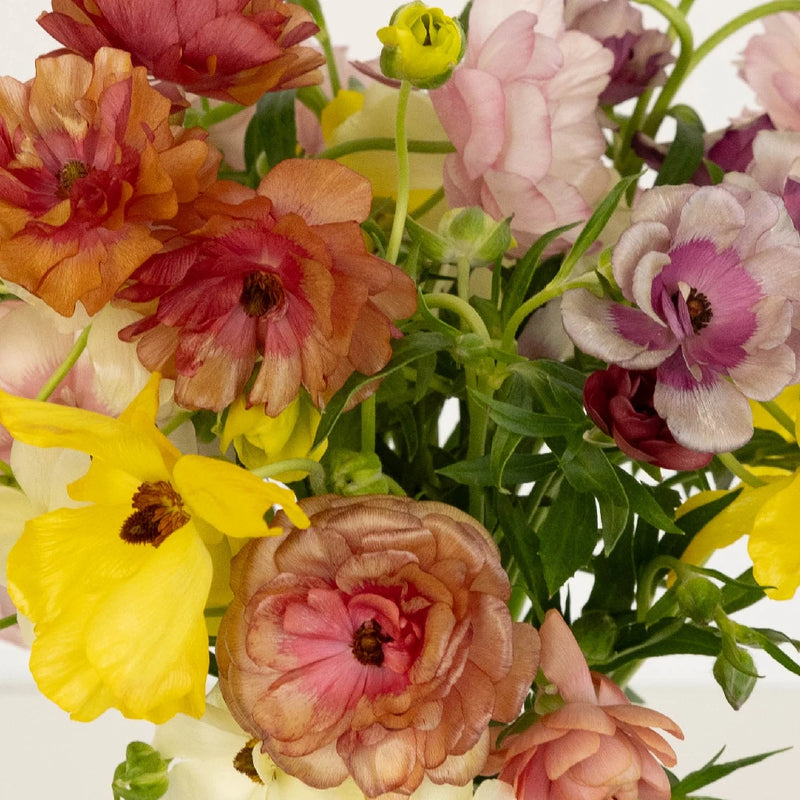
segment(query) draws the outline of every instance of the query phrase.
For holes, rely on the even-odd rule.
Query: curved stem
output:
[[[325,470],[318,462],[311,459],[295,458],[297,459],[288,459],[251,470],[252,474],[262,478],[271,478],[292,471],[304,471],[309,473],[309,479],[315,494],[325,494]]]
[[[398,177],[395,210],[386,259],[396,265],[400,249],[408,208],[410,189],[410,173],[406,121],[407,108],[412,86],[409,81],[404,80],[401,84],[398,100],[396,122],[396,146]]]
[[[639,622],[644,621],[651,606],[655,590],[655,582],[657,574],[662,571],[672,571],[679,575],[684,574],[688,571],[687,565],[672,556],[661,555],[654,558],[647,564],[637,585],[636,594],[636,617]]]
[[[413,219],[417,219],[421,217],[441,202],[444,198],[444,191],[443,187],[440,187],[418,206],[410,212],[409,216]]]
[[[0,619],[0,630],[10,627],[18,623],[17,614],[13,614],[6,617]]]
[[[453,295],[447,294],[426,294],[424,299],[428,308],[444,308],[457,314],[462,320],[466,322],[475,334],[479,335],[487,345],[491,343],[491,336],[482,318],[468,303]]]
[[[86,346],[91,328],[89,324],[80,334],[67,356],[51,376],[36,396],[36,400],[44,401],[48,399],[76,362],[84,350]]]
[[[338,144],[326,149],[315,156],[317,158],[335,159],[353,153],[376,150],[394,151],[396,147],[396,139],[389,137],[369,137],[361,139],[356,139]],[[455,152],[455,148],[450,142],[431,140],[407,140],[407,146],[408,152],[431,154],[446,154]]]
[[[716,456],[722,464],[734,475],[747,485],[755,488],[765,486],[766,482],[751,472],[731,453],[720,453]]]
[[[374,453],[375,449],[376,425],[376,396],[374,393],[361,402],[361,452],[367,454]]]
[[[331,85],[333,95],[335,98],[341,87],[338,71],[327,25],[322,10],[321,6],[318,0],[299,0],[299,4],[312,14],[315,22],[318,26],[319,30],[316,37],[322,48],[326,59]]]
[[[166,436],[168,436],[186,422],[192,419],[194,412],[190,411],[182,411],[175,415],[170,421],[166,423],[162,429],[162,433]]]
[[[764,410],[768,412],[794,439],[795,437],[795,421],[774,401],[761,401],[760,404]]]

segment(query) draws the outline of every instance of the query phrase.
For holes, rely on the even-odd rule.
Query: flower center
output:
[[[282,309],[286,301],[283,285],[279,277],[272,272],[254,271],[246,275],[239,301],[248,316],[253,317],[260,317],[271,311]]]
[[[393,641],[392,637],[383,632],[379,623],[375,619],[362,623],[354,635],[352,651],[356,659],[362,664],[380,666],[384,661],[383,644]]]
[[[263,785],[263,782],[255,768],[253,756],[255,746],[258,744],[258,740],[252,737],[241,749],[235,756],[233,760],[233,766],[239,772],[245,775],[256,784]]]
[[[708,325],[713,316],[711,305],[706,295],[702,292],[698,292],[695,288],[691,288],[685,301],[694,334],[697,333]],[[676,292],[672,297],[673,304],[677,304],[680,292]]]
[[[69,194],[76,180],[85,177],[89,174],[89,169],[81,160],[74,159],[65,163],[57,173],[57,177],[60,189],[65,196]]]
[[[172,533],[182,527],[189,521],[190,517],[183,509],[182,499],[167,481],[159,481],[154,483],[145,482],[139,486],[132,499],[132,506],[135,510],[123,523],[120,535],[124,541],[133,544],[150,544],[157,547]]]

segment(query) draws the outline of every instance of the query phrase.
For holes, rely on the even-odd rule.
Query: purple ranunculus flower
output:
[[[612,256],[613,274],[627,303],[596,297],[586,290],[574,290],[563,296],[562,313],[565,329],[580,350],[630,370],[657,369],[653,405],[678,443],[697,451],[726,452],[744,445],[754,431],[748,399],[771,400],[786,386],[798,381],[800,334],[800,238],[780,198],[766,191],[727,184],[709,187],[663,186],[643,192],[634,206],[631,226],[622,234]]]
[[[712,453],[692,450],[677,443],[663,420],[653,408],[653,395],[656,382],[656,370],[627,370],[612,364],[608,369],[594,372],[587,379],[584,386],[583,400],[587,413],[600,430],[613,438],[621,451],[636,460],[673,470],[694,470],[706,467],[713,457]]]

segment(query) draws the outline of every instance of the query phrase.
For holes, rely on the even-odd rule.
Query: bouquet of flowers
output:
[[[663,800],[683,798],[767,753],[679,775],[670,738],[683,736],[677,722],[639,703],[628,683],[643,660],[676,654],[700,654],[731,707],[743,706],[757,681],[753,649],[798,675],[797,642],[781,631],[744,626],[736,613],[755,603],[789,599],[800,584],[800,548],[796,533],[800,456],[800,0],[765,3],[729,21],[697,46],[686,18],[693,0],[472,0],[458,18],[416,0],[400,7],[377,33],[374,61],[352,62],[332,43],[319,1],[55,0],[38,21],[64,48],[37,58],[33,80],[0,79],[0,385],[2,628],[30,647],[30,669],[42,693],[77,720],[89,722],[111,708],[158,725],[153,743],[133,742],[113,777],[113,798],[329,798],[532,800]],[[709,133],[697,111],[672,101],[692,70],[726,37],[761,18],[739,68],[763,108]],[[753,567],[735,576],[704,566],[712,552],[746,536]],[[592,581],[588,600],[576,608],[567,587],[579,572]],[[660,24],[646,28],[639,5],[651,6]]]

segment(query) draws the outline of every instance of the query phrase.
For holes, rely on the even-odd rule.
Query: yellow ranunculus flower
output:
[[[29,521],[8,558],[9,593],[18,609],[36,626],[29,666],[42,692],[78,720],[88,721],[114,706],[126,716],[161,723],[180,711],[196,717],[203,714],[208,645],[204,611],[212,579],[212,560],[207,548],[221,541],[223,535],[252,538],[279,532],[266,524],[264,514],[276,503],[302,526],[308,523],[290,491],[265,482],[231,463],[195,455],[184,455],[155,427],[159,380],[156,374],[117,420],[84,410],[18,398],[0,392],[0,421],[18,439],[32,445],[75,449],[93,456],[88,472],[69,486],[70,497],[87,505],[53,510]]]
[[[319,461],[327,449],[327,440],[311,450],[321,416],[306,394],[302,393],[276,417],[270,417],[265,414],[263,403],[247,408],[244,396],[239,396],[230,406],[220,438],[220,447],[224,453],[232,441],[241,462],[249,469],[255,469],[289,459],[308,459]],[[301,480],[308,475],[306,471],[293,470],[273,476],[278,480],[285,482]]]
[[[376,34],[384,46],[380,56],[381,70],[389,77],[404,80],[419,88],[429,89],[439,87],[445,83],[463,56],[465,48],[465,40],[460,22],[444,14],[440,8],[431,8],[418,0],[398,8],[391,17],[389,26],[380,29]]]

